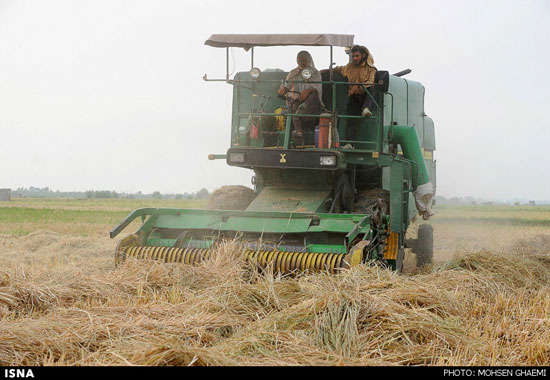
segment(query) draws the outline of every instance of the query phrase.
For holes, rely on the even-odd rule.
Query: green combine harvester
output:
[[[204,44],[226,49],[227,73],[225,79],[202,78],[206,81],[224,81],[233,86],[233,103],[230,147],[226,154],[210,155],[208,159],[225,159],[229,165],[253,170],[254,198],[245,208],[234,210],[148,208],[136,209],[109,233],[113,239],[136,218],[141,218],[142,224],[138,231],[121,239],[116,247],[115,258],[117,264],[130,257],[195,264],[207,259],[220,240],[238,237],[243,241],[243,257],[263,268],[270,267],[276,273],[327,271],[333,273],[365,262],[377,262],[398,271],[402,270],[406,246],[413,249],[418,267],[430,263],[433,255],[433,234],[431,224],[419,224],[417,239],[405,239],[410,222],[419,216],[426,220],[433,214],[430,209],[435,192],[434,124],[424,111],[424,88],[420,83],[402,78],[409,70],[391,75],[386,71],[376,71],[372,116],[346,115],[349,82],[332,67],[333,47],[349,49],[353,44],[354,35],[318,34],[289,34],[249,35],[212,35]],[[319,115],[293,114],[277,92],[288,73],[278,69],[260,70],[254,66],[254,50],[255,46],[327,46],[330,53],[330,62],[322,72],[322,98],[325,110]],[[251,53],[251,70],[229,77],[229,49],[233,47],[243,48]],[[292,139],[292,119],[305,116],[319,118],[318,133],[306,130],[301,144]],[[344,140],[346,125],[352,118],[360,120],[355,141]],[[303,82],[309,81],[307,73],[302,75]]]

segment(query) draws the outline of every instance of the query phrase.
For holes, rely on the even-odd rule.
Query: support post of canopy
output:
[[[226,47],[226,80],[229,80],[229,47]]]

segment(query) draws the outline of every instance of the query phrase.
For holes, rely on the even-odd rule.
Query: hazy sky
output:
[[[355,42],[369,46],[378,69],[396,72],[409,67],[413,71],[406,78],[421,82],[426,88],[425,109],[436,125],[437,193],[444,196],[475,196],[499,199],[523,198],[550,200],[550,105],[550,0],[486,1],[350,1],[334,2],[308,1],[259,1],[205,1],[131,0],[49,1],[0,0],[0,189],[34,186],[77,191],[110,189],[122,192],[193,192],[205,187],[211,190],[226,184],[250,184],[251,170],[231,168],[223,161],[207,161],[208,153],[225,153],[229,145],[231,109],[231,86],[222,82],[204,82],[201,76],[218,77],[225,76],[225,50],[204,46],[204,41],[214,33],[338,33],[355,35]],[[295,67],[295,55],[302,47],[256,49],[256,65],[263,69],[277,67],[287,70]],[[249,56],[240,49],[233,49],[230,71],[249,68]],[[329,48],[310,49],[318,68],[328,67]],[[335,49],[335,62],[345,64],[347,57],[340,47]]]

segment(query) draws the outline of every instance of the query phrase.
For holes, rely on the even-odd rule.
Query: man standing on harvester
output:
[[[352,61],[345,66],[334,67],[333,71],[341,73],[350,83],[366,83],[363,85],[349,85],[348,96],[347,115],[361,115],[364,117],[372,116],[371,107],[372,109],[372,99],[375,89],[373,85],[377,69],[374,65],[374,60],[368,49],[364,46],[358,45],[354,45],[351,49],[351,57]],[[355,140],[359,123],[359,119],[349,119],[347,123],[346,134],[346,140]],[[364,91],[366,87],[371,96]]]

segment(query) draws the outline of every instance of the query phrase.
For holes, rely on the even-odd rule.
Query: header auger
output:
[[[237,210],[210,209],[206,210],[145,208],[136,210],[110,232],[112,239],[136,218],[141,218],[142,224],[138,231],[122,239],[115,250],[117,263],[129,257],[193,264],[206,260],[219,241],[240,236],[244,244],[243,257],[263,268],[270,266],[279,273],[326,271],[333,273],[369,261],[379,262],[399,271],[402,267],[406,246],[413,247],[419,265],[429,263],[433,254],[431,226],[423,224],[419,230],[419,239],[404,241],[411,220],[419,215],[426,219],[433,215],[430,209],[435,190],[434,123],[424,112],[424,87],[419,83],[402,78],[410,69],[391,76],[387,71],[377,71],[372,83],[352,83],[330,64],[315,81],[316,69],[299,66],[301,78],[292,82],[292,88],[315,88],[323,109],[310,114],[287,99],[276,95],[289,74],[279,69],[260,70],[254,66],[254,46],[327,46],[330,50],[330,63],[334,47],[351,48],[354,36],[326,34],[269,35],[213,35],[206,41],[207,45],[223,48],[240,47],[251,51],[251,71],[237,73],[233,78],[215,79],[204,77],[204,81],[225,81],[233,86],[233,109],[230,146],[226,154],[210,155],[208,159],[225,159],[229,165],[253,170],[254,195]],[[354,85],[362,87],[372,106],[370,115],[349,114],[348,89]],[[353,122],[357,129],[354,140],[343,138]],[[308,119],[313,129],[295,121]],[[311,96],[310,92],[293,91],[301,95]],[[239,196],[239,191],[233,191],[231,196]]]

